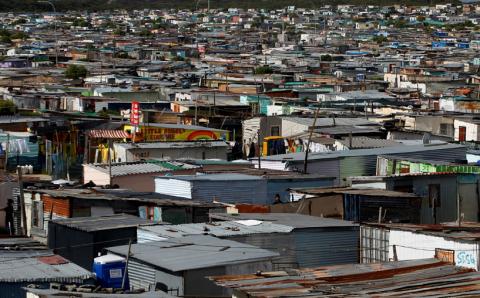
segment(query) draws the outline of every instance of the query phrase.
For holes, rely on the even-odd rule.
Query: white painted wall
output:
[[[463,126],[466,127],[466,137],[465,141],[477,141],[480,139],[479,136],[479,124],[473,123],[468,122],[456,119],[455,118],[454,125],[454,132],[455,130],[454,137],[455,141],[459,141],[459,127]]]
[[[408,260],[412,260],[430,258],[435,258],[435,248],[454,250],[455,252],[455,264],[458,266],[479,270],[479,247],[478,242],[465,242],[455,241],[439,236],[428,235],[409,231],[397,230],[390,230],[389,243],[389,259],[393,259],[393,245],[395,245],[398,259],[399,261]]]
[[[83,172],[84,182],[87,183],[91,180],[92,181],[97,185],[106,185],[110,184],[109,174],[107,173],[102,172],[88,165],[83,165]]]
[[[281,136],[288,137],[302,133],[306,131],[308,131],[309,127],[308,125],[301,124],[294,121],[291,121],[287,118],[283,119],[282,118],[281,135]]]
[[[164,177],[155,178],[155,192],[158,193],[186,198],[188,199],[192,199],[192,186],[190,182],[176,179],[171,179]]]

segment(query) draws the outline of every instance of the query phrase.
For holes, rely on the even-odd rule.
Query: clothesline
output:
[[[12,139],[14,140],[10,140],[7,142],[2,142],[1,145],[0,151],[2,153],[8,150],[8,153],[17,153],[22,154],[25,152],[30,152],[30,149],[25,139]]]

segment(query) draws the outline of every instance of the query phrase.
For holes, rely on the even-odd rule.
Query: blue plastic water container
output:
[[[93,271],[99,284],[105,288],[114,288],[118,289],[122,288],[123,275],[125,271],[126,261],[123,257],[111,254],[107,254],[107,255],[96,257],[93,264]],[[130,288],[127,274],[125,285],[124,289],[126,290]]]

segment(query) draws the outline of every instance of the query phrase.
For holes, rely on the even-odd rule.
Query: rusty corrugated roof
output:
[[[373,297],[422,297],[431,296],[438,297],[476,295],[480,294],[480,273],[467,269],[462,268],[434,259],[380,263],[343,265],[273,272],[261,272],[249,275],[231,275],[210,277],[217,285],[232,289],[252,297]]]

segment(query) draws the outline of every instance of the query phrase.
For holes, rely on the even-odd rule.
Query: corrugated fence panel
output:
[[[311,229],[306,229],[294,231],[295,238],[297,249],[297,258],[300,268],[353,263],[357,263],[359,259],[359,231],[357,226],[352,228]]]
[[[142,289],[149,290],[150,285],[155,285],[155,269],[153,268],[130,259],[128,266],[128,274],[130,285],[132,289]]]

